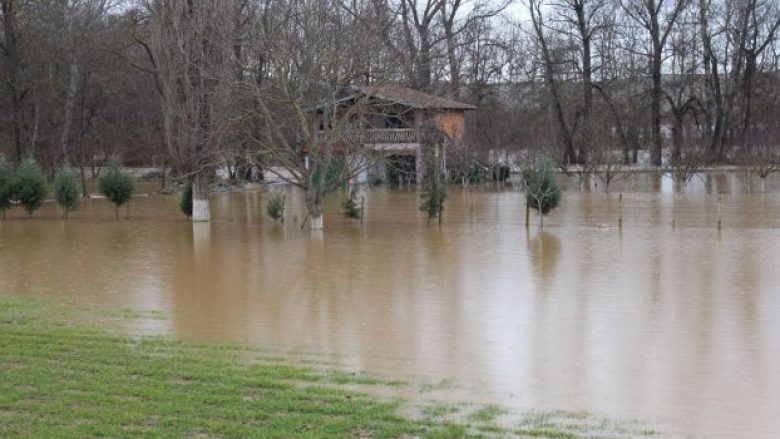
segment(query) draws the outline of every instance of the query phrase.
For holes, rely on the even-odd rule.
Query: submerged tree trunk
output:
[[[310,224],[311,231],[312,230],[322,230],[324,227],[323,215],[321,213],[317,215],[311,215]]]
[[[305,189],[306,205],[310,220],[310,230],[322,230],[324,226],[323,213],[321,203],[321,196],[316,186],[310,186]]]
[[[204,171],[200,171],[195,177],[193,183],[192,218],[192,222],[210,222],[209,190],[209,175]]]
[[[322,207],[323,192],[319,190],[317,185],[312,185],[306,188],[306,206],[310,219],[310,230],[322,230],[324,226],[323,210]],[[324,177],[321,182],[319,176],[312,179],[321,184],[325,184]]]

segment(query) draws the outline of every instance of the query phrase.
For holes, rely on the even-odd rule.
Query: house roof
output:
[[[440,97],[409,88],[400,86],[389,85],[387,86],[356,86],[354,87],[359,93],[400,104],[413,108],[439,110],[476,110],[475,106]]]

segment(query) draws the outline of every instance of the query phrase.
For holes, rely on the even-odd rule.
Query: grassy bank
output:
[[[0,437],[263,437],[372,437],[428,437],[435,438],[514,436],[566,438],[594,436],[593,423],[588,419],[585,426],[555,424],[548,414],[525,416],[516,427],[501,427],[492,421],[505,412],[493,406],[475,407],[472,414],[453,419],[444,416],[458,411],[459,407],[432,405],[419,409],[420,416],[401,415],[404,401],[379,398],[351,390],[357,387],[396,386],[400,383],[331,369],[297,365],[258,350],[184,342],[158,337],[131,337],[100,328],[121,323],[125,319],[161,317],[130,312],[96,313],[34,299],[13,299],[0,297]],[[74,323],[83,320],[85,312],[91,323]]]

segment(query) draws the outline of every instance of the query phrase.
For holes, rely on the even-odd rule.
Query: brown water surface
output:
[[[491,394],[498,402],[522,409],[586,410],[599,415],[657,421],[668,432],[713,437],[774,437],[780,426],[780,192],[745,193],[740,176],[715,174],[694,182],[685,193],[675,193],[667,179],[643,176],[616,186],[624,195],[622,229],[617,226],[621,211],[618,193],[566,191],[561,207],[546,221],[545,231],[523,228],[524,196],[513,190],[480,187],[467,192],[452,187],[443,224],[426,226],[415,191],[374,189],[365,194],[367,218],[362,225],[339,217],[340,194],[329,201],[324,234],[301,232],[301,195],[288,188],[288,219],[284,225],[272,223],[264,214],[265,190],[213,194],[213,223],[194,226],[179,215],[176,197],[150,194],[133,199],[129,220],[114,221],[112,208],[103,200],[88,200],[70,220],[61,221],[50,202],[30,221],[17,211],[0,224],[0,290],[4,294],[53,296],[75,302],[115,308],[164,311],[167,320],[139,320],[140,331],[339,355],[352,367],[370,372],[413,376],[432,381],[451,378],[469,391]]]

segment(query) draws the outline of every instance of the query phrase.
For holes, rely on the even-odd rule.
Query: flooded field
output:
[[[361,224],[341,218],[339,205],[344,193],[330,199],[323,234],[301,233],[301,195],[288,188],[288,221],[276,225],[264,215],[266,189],[212,195],[214,223],[194,226],[178,212],[176,197],[148,194],[132,199],[128,220],[114,221],[114,210],[103,200],[89,200],[69,221],[62,221],[50,202],[30,221],[18,210],[0,224],[0,294],[53,296],[72,302],[115,308],[162,311],[167,319],[139,321],[138,332],[170,334],[188,339],[227,341],[342,356],[344,362],[363,371],[416,377],[432,382],[456,383],[463,395],[475,394],[518,409],[583,410],[608,417],[650,419],[668,433],[713,437],[773,437],[780,428],[780,272],[780,184],[769,180],[766,194],[748,191],[740,174],[709,174],[696,180],[682,193],[675,193],[670,180],[650,174],[640,174],[613,184],[610,194],[595,189],[565,192],[561,206],[545,222],[545,231],[524,228],[524,198],[519,191],[495,187],[451,188],[442,226],[427,226],[414,191],[377,188],[366,192],[366,220]],[[621,211],[618,192],[623,190],[622,228],[617,227]],[[154,191],[154,182],[140,186]]]

